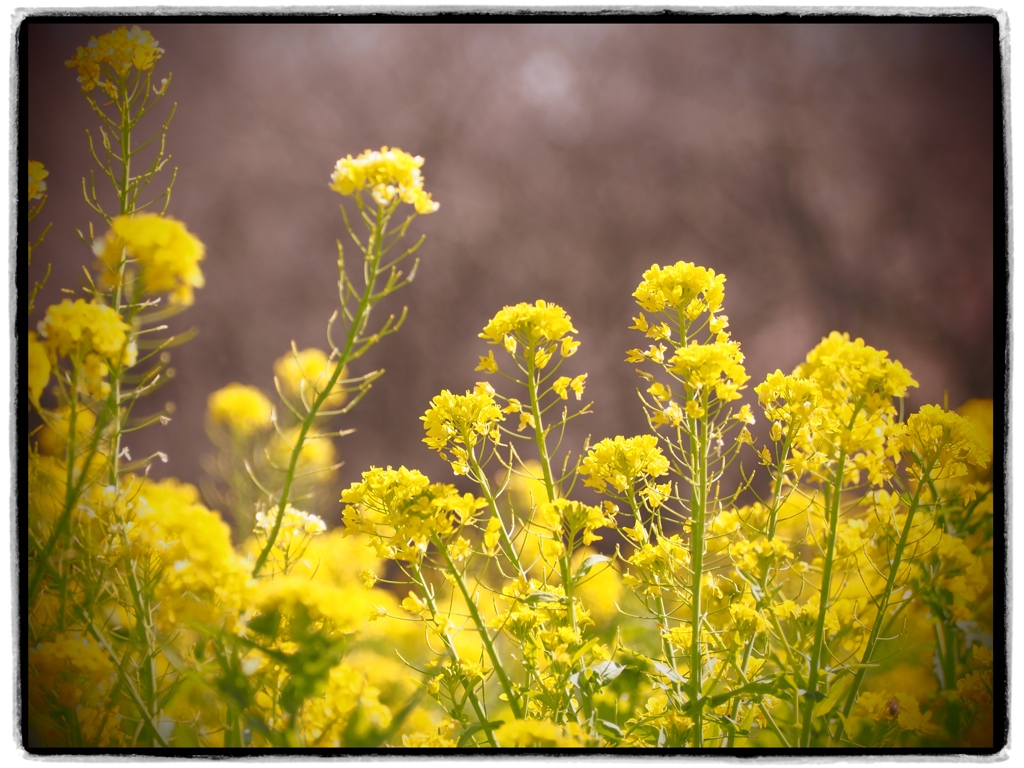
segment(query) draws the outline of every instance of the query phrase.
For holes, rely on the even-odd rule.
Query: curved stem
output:
[[[352,317],[344,345],[340,353],[333,372],[328,381],[312,402],[301,424],[292,452],[278,504],[274,525],[263,548],[254,565],[252,577],[258,576],[266,562],[279,534],[299,458],[306,437],[321,406],[333,390],[356,344],[360,340],[374,302],[376,281],[380,274],[378,269],[382,255],[383,232],[392,210],[378,207],[373,235],[368,242],[364,267],[365,286],[355,312]]]

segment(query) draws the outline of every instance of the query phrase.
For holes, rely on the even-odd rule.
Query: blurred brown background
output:
[[[236,380],[272,391],[272,362],[290,347],[325,346],[325,325],[337,303],[334,240],[344,233],[337,195],[326,188],[337,158],[387,144],[424,156],[426,185],[442,209],[415,224],[427,237],[418,278],[390,306],[409,305],[409,324],[361,362],[388,372],[345,425],[359,431],[338,442],[346,484],[371,464],[413,465],[441,480],[451,471],[422,444],[421,414],[440,389],[463,391],[483,376],[473,370],[486,347],[476,334],[502,305],[542,298],[564,305],[579,331],[582,349],[564,368],[569,375],[585,371],[596,414],[577,421],[576,441],[643,430],[633,368],[623,357],[644,340],[628,328],[636,309],[631,294],[650,264],[690,260],[727,274],[726,309],[754,385],[777,367],[788,373],[829,330],[845,330],[901,360],[921,383],[907,405],[993,396],[995,264],[1002,280],[1001,199],[995,196],[996,28],[992,22],[734,23],[593,23],[446,24],[438,23],[165,23],[127,18],[111,23],[29,23],[25,77],[28,154],[48,167],[49,201],[42,220],[56,222],[36,260],[56,269],[38,310],[59,299],[58,286],[77,285],[92,256],[72,231],[93,221],[81,198],[81,179],[91,166],[84,133],[98,124],[64,62],[92,36],[139,21],[166,50],[156,78],[174,72],[168,100],[180,104],[167,141],[178,176],[169,210],[204,241],[206,286],[175,327],[199,326],[199,336],[172,354],[177,376],[157,397],[177,404],[174,421],[128,439],[135,458],[163,448],[171,458],[153,472],[198,482],[202,455],[210,451],[203,429],[206,398],[214,389]]]

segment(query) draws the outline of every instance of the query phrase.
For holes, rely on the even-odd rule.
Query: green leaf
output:
[[[550,593],[542,592],[536,592],[525,598],[524,602],[531,604],[539,603],[564,602],[564,597]]]
[[[493,721],[484,723],[476,723],[466,729],[460,736],[457,746],[462,747],[466,746],[470,737],[481,731],[486,729],[491,731],[503,725],[504,721]]]
[[[596,565],[602,562],[611,562],[610,558],[604,555],[598,554],[594,554],[585,558],[580,565],[574,577],[574,581],[578,581],[586,576],[592,569]]]
[[[832,711],[839,702],[840,699],[852,683],[853,679],[851,676],[844,676],[834,682],[824,699],[815,704],[813,709],[812,718],[817,718],[826,715]]]

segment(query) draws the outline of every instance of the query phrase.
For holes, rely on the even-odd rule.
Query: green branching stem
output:
[[[800,741],[800,747],[809,747],[813,729],[814,695],[817,691],[820,674],[820,668],[824,642],[826,615],[830,598],[832,574],[834,563],[844,476],[847,453],[846,448],[840,448],[832,485],[826,487],[826,502],[828,509],[828,537],[826,547],[820,592],[818,617],[815,623],[814,638],[809,658],[809,670],[806,690],[808,697],[803,704],[803,722]],[[846,431],[851,431],[863,403],[856,403]]]
[[[397,205],[397,201],[386,207],[378,206],[371,236],[366,247],[364,265],[364,286],[353,314],[344,311],[349,321],[344,345],[339,351],[337,360],[330,378],[312,401],[302,422],[291,454],[277,506],[274,524],[253,568],[253,578],[259,575],[279,535],[300,455],[307,436],[324,402],[333,391],[347,364],[380,338],[384,330],[365,339],[363,335],[373,306],[392,291],[407,281],[399,282],[394,261],[388,271],[389,276],[385,286],[377,291],[377,281],[385,271],[381,266],[381,260],[385,256],[384,239],[388,222]],[[339,270],[343,285],[354,294],[345,272],[343,260],[339,257]],[[388,322],[388,331],[393,332],[398,327]]]
[[[474,689],[467,686],[466,691],[467,696],[478,718],[480,725],[492,747],[498,747],[499,745],[494,735],[492,726]],[[419,564],[412,564],[411,569],[414,581],[421,588],[426,604],[432,615],[437,615],[438,611],[433,595],[426,583]],[[458,664],[460,660],[458,653],[450,639],[443,632],[439,634],[449,656],[454,663]],[[447,556],[445,549],[435,538],[435,545]],[[488,639],[488,635],[481,629],[481,639]],[[510,694],[509,699],[510,706],[514,704],[515,699]],[[495,663],[495,671],[502,670],[499,664]],[[473,606],[472,602],[467,597],[467,604]],[[452,566],[451,573],[455,572]]]
[[[445,546],[435,535],[432,541],[444,558],[449,573],[454,579],[464,599],[471,617],[478,630],[483,645],[498,677],[514,716],[518,719],[522,718],[523,713],[511,682],[494,647],[493,640],[488,633],[486,625],[477,608],[476,601],[469,591],[462,574],[458,571]]]
[[[692,576],[691,599],[691,627],[690,694],[694,725],[694,747],[703,747],[703,662],[701,644],[701,636],[703,620],[702,591],[703,562],[708,486],[709,417],[705,415],[702,419],[691,419],[691,464],[693,475],[691,491],[690,547]],[[706,389],[702,396],[702,409],[706,415],[708,409],[708,395]]]
[[[862,656],[861,665],[854,678],[843,709],[843,717],[848,717],[855,702],[861,684],[871,663],[878,639],[888,611],[891,597],[913,524],[915,514],[920,504],[922,490],[927,486],[920,482],[908,507],[906,518],[900,537],[895,549],[886,584],[877,604],[877,613]],[[923,477],[929,477],[934,466],[934,459],[924,471]],[[842,738],[844,727],[841,719],[835,739]]]

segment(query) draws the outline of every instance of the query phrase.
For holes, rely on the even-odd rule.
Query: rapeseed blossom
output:
[[[490,320],[479,335],[490,344],[500,344],[514,357],[520,344],[533,355],[532,364],[543,369],[557,348],[563,357],[568,357],[576,352],[579,343],[570,335],[577,332],[565,311],[557,305],[538,299],[535,304],[521,303],[514,306],[506,306]],[[481,358],[481,367],[489,358]],[[486,368],[490,370],[489,361]]]
[[[274,408],[268,398],[257,388],[237,383],[232,383],[214,392],[209,396],[207,408],[211,422],[225,426],[232,432],[243,437],[252,435],[270,426],[270,419]]]
[[[650,483],[650,479],[667,475],[669,468],[669,462],[662,452],[656,436],[648,434],[630,438],[619,437],[603,439],[593,446],[584,458],[579,471],[585,478],[584,485],[604,494],[609,485],[619,494],[629,494],[638,482],[647,487]]]
[[[49,381],[52,368],[45,345],[39,339],[36,332],[30,331],[28,335],[28,388],[29,400],[38,410],[40,406],[39,399]]]
[[[486,505],[486,500],[474,498],[470,493],[460,494],[454,486],[431,482],[421,472],[400,467],[396,470],[373,468],[363,473],[361,482],[354,483],[342,493],[341,500],[345,505],[343,519],[347,532],[358,531],[368,535],[380,557],[419,563],[434,538],[447,539],[475,518],[476,511]]]
[[[308,407],[317,396],[324,390],[334,370],[333,361],[324,351],[314,348],[294,350],[280,357],[274,364],[274,372],[285,392],[300,399]],[[324,400],[322,408],[327,410],[341,407],[347,399],[347,394],[344,390],[342,381],[347,373],[343,370],[331,393]]]
[[[44,180],[49,174],[44,165],[40,161],[29,160],[28,165],[28,200],[34,200],[41,199],[47,188],[47,184]]]
[[[171,305],[190,306],[194,300],[194,289],[203,287],[205,282],[199,263],[205,258],[205,247],[182,223],[172,218],[150,213],[139,213],[131,215],[118,216],[111,220],[109,232],[94,243],[93,250],[107,270],[104,274],[104,283],[115,287],[121,279],[121,268],[126,257],[140,270],[141,290],[146,295],[169,294]]]
[[[457,474],[463,475],[468,474],[470,454],[484,438],[496,444],[501,440],[499,428],[504,416],[494,399],[493,390],[486,386],[478,386],[475,390],[464,395],[454,395],[446,389],[431,400],[430,406],[421,418],[427,435],[423,440],[427,445],[448,460]]]
[[[368,190],[375,202],[381,206],[389,206],[395,199],[413,205],[418,214],[429,214],[438,210],[439,206],[423,188],[423,179],[420,169],[424,161],[422,157],[411,155],[399,149],[384,146],[379,152],[368,150],[353,159],[351,155],[337,161],[335,169],[331,177],[330,188],[344,196],[355,195],[364,190]]]
[[[679,262],[666,268],[656,264],[644,272],[642,281],[633,295],[642,309],[654,313],[667,312],[683,316],[691,322],[705,312],[713,314],[720,309],[724,295],[725,276],[717,274],[712,270],[697,266],[689,262]]]
[[[103,77],[105,67],[122,81],[127,76],[133,67],[140,72],[150,70],[164,52],[149,32],[134,25],[130,31],[125,26],[96,38],[90,38],[87,46],[78,48],[74,57],[66,62],[68,69],[77,69],[83,92],[88,92],[99,86],[114,98],[117,93],[116,86]]]

